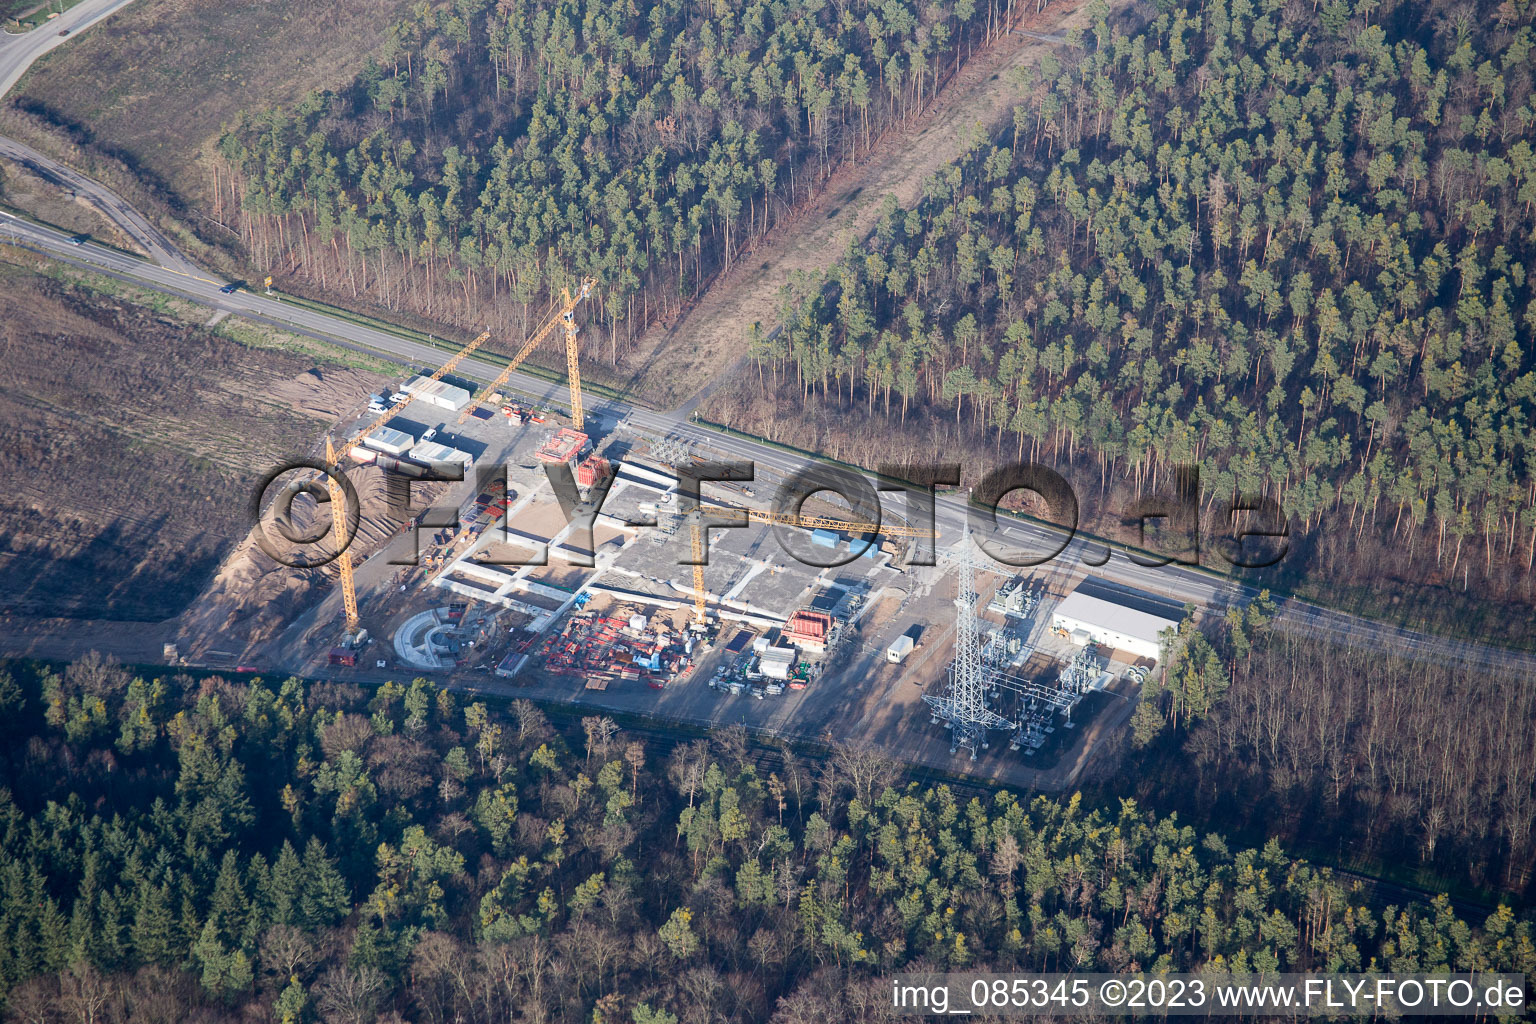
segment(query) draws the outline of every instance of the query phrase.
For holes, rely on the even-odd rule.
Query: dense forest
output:
[[[0,670],[0,991],[14,1020],[536,1021],[687,1022],[772,1020],[790,1024],[883,1019],[881,973],[905,967],[1073,970],[1150,968],[1431,969],[1536,971],[1531,925],[1502,906],[1480,922],[1461,921],[1443,896],[1426,905],[1391,905],[1270,843],[1248,850],[1125,800],[1112,807],[902,781],[893,762],[869,750],[843,749],[824,757],[752,749],[740,729],[678,744],[624,735],[610,719],[588,718],[559,730],[526,700],[500,710],[419,681],[367,691],[340,684],[140,676],[95,655],[60,670],[19,662]]]
[[[784,331],[754,339],[759,369],[718,416],[808,447],[827,449],[834,435],[863,438],[871,460],[897,443],[925,452],[947,420],[944,441],[1076,469],[1081,479],[1130,497],[1167,486],[1173,465],[1198,464],[1208,502],[1245,492],[1278,498],[1298,534],[1313,533],[1322,568],[1338,577],[1341,563],[1419,564],[1423,577],[1530,598],[1536,546],[1536,311],[1528,269],[1536,258],[1532,5],[1212,0],[1174,4],[1130,35],[1100,21],[1086,46],[1029,74],[1010,129],[959,157],[912,210],[889,205],[874,234],[818,282],[784,291]]]
[[[754,2],[738,6],[665,0],[639,6],[627,0],[475,0],[424,3],[389,31],[389,42],[350,87],[335,94],[313,94],[293,108],[248,114],[223,133],[214,165],[218,217],[239,226],[252,259],[263,268],[293,269],[321,286],[393,308],[476,325],[501,314],[526,321],[529,306],[581,275],[598,279],[603,305],[587,313],[606,334],[606,346],[587,342],[587,355],[612,357],[654,318],[674,315],[680,304],[778,220],[843,158],[866,150],[882,130],[920,110],[965,55],[999,29],[1012,0]]]

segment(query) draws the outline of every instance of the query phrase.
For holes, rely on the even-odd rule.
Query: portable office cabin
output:
[[[403,391],[415,396],[416,400],[453,412],[461,411],[470,401],[472,396],[469,391],[428,377],[418,376],[410,379],[402,387]]]
[[[428,441],[416,445],[409,451],[409,456],[412,460],[423,463],[458,463],[467,470],[473,463],[473,458],[467,453],[436,442]]]
[[[379,428],[360,442],[368,448],[391,455],[398,456],[405,455],[416,443],[415,438],[403,431],[386,426]]]
[[[761,653],[759,661],[759,670],[764,677],[774,679],[785,680],[789,678],[794,662],[796,652],[792,648],[778,647],[769,647]]]

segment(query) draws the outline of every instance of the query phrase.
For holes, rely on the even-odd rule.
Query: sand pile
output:
[[[352,411],[372,393],[377,393],[388,380],[382,375],[360,369],[331,367],[323,369],[315,368],[273,385],[269,393],[272,398],[305,414],[333,422]]]
[[[210,586],[184,616],[180,640],[194,658],[200,650],[230,651],[244,656],[279,638],[305,608],[322,599],[324,592],[338,586],[339,571],[334,562],[318,568],[304,569],[280,564],[261,549],[253,530],[226,560]],[[390,508],[385,473],[372,466],[354,468],[347,473],[361,501],[362,513],[350,552],[357,566],[399,531],[403,510]],[[313,516],[322,515],[329,521],[329,511],[300,500],[294,507],[294,530],[307,534],[316,523]],[[419,508],[433,502],[444,484],[412,484],[412,504]],[[309,553],[329,549],[321,543],[301,550],[285,544],[281,550]],[[280,537],[270,526],[267,535],[276,540]],[[265,655],[269,660],[282,654],[273,650]]]

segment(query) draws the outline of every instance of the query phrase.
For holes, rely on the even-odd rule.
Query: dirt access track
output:
[[[691,412],[706,389],[719,382],[741,357],[754,322],[767,331],[777,320],[780,290],[795,270],[815,275],[832,266],[852,242],[861,242],[873,229],[885,196],[892,195],[903,208],[915,204],[925,182],[960,155],[963,140],[975,137],[978,127],[990,135],[1010,122],[1021,93],[1012,70],[1038,62],[1044,53],[1064,48],[1065,41],[1037,39],[1091,26],[1086,0],[1057,0],[972,56],[931,105],[905,129],[888,131],[863,160],[849,163],[831,177],[794,219],[777,226],[754,252],[742,255],[732,271],[712,284],[698,303],[670,328],[652,327],[619,368],[630,372],[629,387],[641,398],[659,407]],[[1111,17],[1126,1],[1111,0]]]

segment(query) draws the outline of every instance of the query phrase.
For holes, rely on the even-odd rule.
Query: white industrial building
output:
[[[402,387],[403,392],[414,395],[417,400],[453,412],[461,411],[470,401],[472,396],[469,391],[428,377],[416,376],[408,380]]]
[[[1161,656],[1161,632],[1179,627],[1177,621],[1074,591],[1061,601],[1052,612],[1051,623],[1053,629],[1066,630],[1078,643],[1087,640],[1144,658],[1159,660]]]

